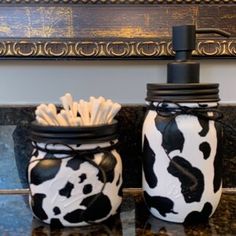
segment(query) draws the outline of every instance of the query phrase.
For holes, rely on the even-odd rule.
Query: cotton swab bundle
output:
[[[117,103],[113,103],[110,99],[107,100],[103,97],[96,98],[94,97],[90,97],[89,102],[85,103],[82,99],[78,104],[78,110],[81,116],[81,118],[85,124],[83,125],[97,125],[102,124],[111,123],[113,119],[120,109],[121,105]]]
[[[58,114],[57,109],[55,105],[50,103],[49,105],[43,104],[39,105],[35,111],[36,117],[37,122],[43,125],[60,126],[88,126],[104,124],[110,124],[115,116],[121,108],[120,104],[112,102],[112,100],[108,99],[107,100],[101,96],[97,98],[93,97],[90,97],[89,101],[85,101],[82,99],[77,102],[73,101],[73,97],[68,92],[64,96],[60,97],[62,103],[63,109],[62,108]]]

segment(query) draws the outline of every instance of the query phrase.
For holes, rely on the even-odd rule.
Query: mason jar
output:
[[[95,126],[71,127],[42,126],[35,122],[31,124],[30,137],[32,141],[33,149],[32,155],[28,167],[28,179],[30,192],[29,203],[34,216],[38,219],[46,223],[57,226],[83,226],[104,221],[117,213],[122,200],[122,164],[120,156],[116,149],[118,143],[117,136],[117,121],[111,124]]]
[[[143,126],[142,140],[143,146],[143,188],[145,201],[151,213],[156,217],[163,220],[180,223],[187,223],[207,220],[214,212],[219,202],[222,190],[221,167],[222,145],[221,141],[222,131],[220,121],[221,115],[217,109],[219,99],[218,94],[218,84],[147,84],[147,99],[148,107]]]

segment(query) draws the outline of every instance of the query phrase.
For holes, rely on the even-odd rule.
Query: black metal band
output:
[[[50,154],[63,154],[68,155],[68,158],[72,157],[76,157],[75,156],[79,158],[81,156],[88,155],[88,154],[92,155],[103,152],[107,152],[112,150],[116,148],[118,145],[118,141],[117,143],[113,143],[106,147],[97,147],[92,149],[88,149],[80,150],[72,148],[71,145],[69,145],[63,142],[48,142],[46,143],[44,148],[39,146],[37,143],[38,142],[33,141],[32,144],[33,147],[37,150],[49,153]],[[49,149],[48,147],[49,145],[53,145],[53,146],[57,145],[61,145],[63,147],[67,148],[68,150]]]

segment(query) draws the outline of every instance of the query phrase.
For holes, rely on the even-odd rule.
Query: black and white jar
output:
[[[158,218],[168,221],[182,223],[186,223],[207,220],[214,212],[219,202],[222,190],[221,169],[221,137],[222,131],[221,126],[217,120],[221,118],[217,108],[219,99],[218,94],[218,84],[147,84],[147,93],[148,109],[143,126],[143,183],[144,197],[147,205],[151,213]]]
[[[120,156],[116,150],[117,141],[117,122],[113,122],[112,124],[96,126],[78,127],[68,127],[42,126],[36,123],[32,123],[31,130],[31,139],[34,147],[28,168],[28,177],[30,192],[29,202],[33,213],[36,218],[46,223],[57,226],[83,226],[104,221],[117,213],[122,200],[122,164]]]

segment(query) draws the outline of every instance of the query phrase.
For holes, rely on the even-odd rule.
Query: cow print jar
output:
[[[220,118],[217,109],[217,102],[198,102],[194,103],[170,102],[160,102],[152,96],[149,100],[149,106],[143,126],[143,183],[144,197],[147,205],[150,211],[155,217],[168,221],[180,223],[187,223],[206,220],[213,214],[219,202],[222,190],[221,171],[221,125],[216,121]]]
[[[30,190],[29,202],[34,216],[38,219],[46,223],[56,226],[83,226],[104,221],[117,213],[122,200],[122,165],[120,156],[116,150],[117,140],[117,122],[107,125],[84,127],[55,127],[41,126],[33,122],[31,128],[31,139],[34,147],[28,169],[28,178]]]

